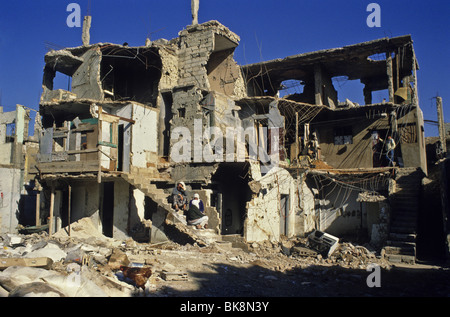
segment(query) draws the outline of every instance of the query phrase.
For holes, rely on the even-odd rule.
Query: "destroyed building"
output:
[[[35,209],[35,203],[34,199],[36,196],[34,175],[28,173],[30,167],[36,165],[36,154],[39,148],[38,139],[38,133],[40,125],[40,116],[35,116],[34,128],[34,132],[29,130],[31,126],[31,109],[21,105],[17,105],[15,111],[3,112],[3,107],[0,107],[0,233],[14,232],[19,223],[26,224],[34,224],[34,215],[24,212],[27,209]]]
[[[414,261],[418,205],[417,199],[422,177],[427,173],[422,110],[419,106],[417,92],[417,62],[410,35],[383,39],[243,66],[236,64],[233,55],[240,38],[216,20],[188,26],[170,41],[162,39],[137,47],[107,43],[90,44],[46,53],[40,111],[43,126],[37,164],[30,170],[42,186],[44,201],[36,211],[43,223],[48,220],[51,233],[89,216],[104,235],[120,239],[129,237],[152,242],[175,238],[179,232],[200,242],[198,232],[187,225],[184,216],[172,209],[167,199],[177,182],[185,181],[189,200],[197,192],[205,203],[210,226],[220,237],[248,242],[279,241],[282,237],[305,236],[317,229],[341,237],[365,237],[373,244],[384,248],[387,255],[392,251],[401,260]],[[349,81],[359,80],[363,85],[364,105],[347,100],[342,101],[333,83],[336,78]],[[391,135],[396,143],[394,167],[386,159],[384,146],[377,150],[377,142],[383,142]],[[52,89],[57,72],[71,77],[71,90]],[[292,81],[303,88],[301,93],[285,94],[285,86]],[[377,91],[385,91],[387,100],[373,102],[372,94]],[[316,141],[317,153],[311,152],[312,141]]]

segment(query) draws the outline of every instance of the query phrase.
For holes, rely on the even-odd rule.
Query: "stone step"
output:
[[[410,204],[410,205],[414,204],[418,204],[419,200],[417,195],[416,197],[415,195],[410,197],[401,195],[393,195],[390,200],[392,204],[393,203],[398,202],[406,204]]]
[[[391,214],[394,215],[399,215],[409,217],[418,217],[419,211],[420,210],[418,207],[414,207],[408,208],[407,206],[395,205],[391,205]]]
[[[389,239],[392,240],[406,242],[414,242],[416,239],[416,234],[395,233],[394,233],[392,231],[389,235]]]
[[[396,226],[415,227],[417,226],[417,217],[416,217],[393,215],[393,216],[391,220],[391,226],[398,227]]]
[[[239,234],[231,234],[229,235],[222,235],[222,241],[224,241],[231,242],[233,248],[239,248],[247,252],[249,251],[249,246],[245,241],[243,236]]]
[[[402,214],[414,216],[418,215],[420,209],[419,206],[407,206],[403,205],[396,203],[398,204],[392,204],[391,206],[392,214]]]
[[[419,211],[420,205],[418,201],[404,200],[405,201],[399,200],[391,200],[390,203],[391,209],[395,210],[397,209],[409,211],[409,210],[417,212],[418,209]]]
[[[401,247],[408,248],[416,248],[416,243],[414,242],[410,242],[394,240],[387,240],[386,242],[387,246]]]
[[[416,250],[415,246],[386,246],[383,248],[386,254],[409,255],[414,256],[415,256],[416,252]]]
[[[409,234],[416,234],[416,228],[409,227],[405,226],[392,226],[391,224],[390,232],[392,233]]]
[[[409,255],[388,254],[387,254],[385,254],[384,257],[387,261],[394,263],[403,263],[414,264],[416,259],[415,260],[415,256]]]
[[[396,221],[391,221],[390,228],[392,229],[389,231],[393,232],[404,233],[416,233],[417,229],[417,224],[416,222]]]
[[[400,190],[396,190],[392,195],[393,198],[402,200],[401,199],[405,200],[410,199],[414,201],[417,201],[420,195],[420,193],[415,191]]]

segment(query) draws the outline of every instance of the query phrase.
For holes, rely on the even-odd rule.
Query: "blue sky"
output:
[[[235,53],[235,60],[241,65],[324,49],[333,48],[381,38],[411,34],[419,63],[418,80],[420,104],[426,120],[437,120],[435,98],[438,94],[443,98],[445,121],[450,122],[450,58],[450,1],[444,0],[419,1],[415,0],[368,1],[357,0],[200,0],[199,23],[216,19],[241,37],[241,42]],[[147,35],[153,40],[160,38],[171,39],[177,37],[179,31],[191,23],[190,0],[89,0],[69,0],[33,0],[11,1],[1,0],[0,5],[0,82],[1,104],[6,112],[14,110],[17,103],[37,110],[41,88],[45,54],[49,47],[73,47],[81,45],[81,28],[69,28],[65,22],[69,14],[66,10],[69,3],[79,3],[84,16],[89,10],[92,16],[91,43],[104,42],[122,43],[127,42],[132,46],[144,45]],[[366,11],[367,5],[372,2],[379,4],[381,9],[381,27],[369,28],[366,23],[367,16],[371,13]],[[353,87],[358,87],[358,83],[350,83],[339,88],[352,100],[363,103],[362,91],[355,94]],[[425,124],[426,136],[435,136],[439,133],[434,125]]]

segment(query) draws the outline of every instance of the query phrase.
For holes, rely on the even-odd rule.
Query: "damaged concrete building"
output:
[[[30,114],[31,110],[21,105],[17,105],[15,111],[3,112],[3,108],[0,106],[0,233],[13,232],[19,224],[34,224],[34,216],[24,210],[35,210],[35,204],[34,197],[36,197],[34,176],[28,173],[29,169],[36,164],[36,154],[39,148],[37,135],[40,127],[40,118],[37,114],[34,124],[34,134],[29,132],[31,118]]]
[[[155,242],[186,237],[201,243],[200,231],[187,226],[184,216],[172,209],[167,199],[177,182],[186,182],[189,200],[197,192],[205,203],[210,226],[220,239],[245,242],[278,241],[283,237],[305,236],[316,230],[351,239],[364,237],[379,248],[384,246],[387,256],[392,253],[400,260],[414,261],[418,204],[411,200],[420,189],[421,179],[427,173],[422,112],[418,102],[416,73],[418,66],[410,36],[381,39],[340,48],[307,53],[240,67],[232,56],[241,39],[217,20],[188,26],[170,41],[162,39],[137,47],[106,43],[90,44],[46,53],[40,112],[43,126],[37,163],[33,171],[42,186],[45,203],[38,211],[40,219],[48,219],[51,233],[85,217],[91,217],[105,236]],[[347,99],[342,103],[334,84],[335,78],[360,81],[363,85],[364,104],[360,105]],[[383,144],[389,135],[395,139],[395,166],[389,166]],[[53,81],[58,72],[71,77],[71,90],[53,89]],[[301,93],[285,94],[285,87],[289,82],[304,87]],[[373,102],[372,93],[385,90],[386,100]]]

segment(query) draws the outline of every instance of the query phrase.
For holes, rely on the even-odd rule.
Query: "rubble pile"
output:
[[[36,233],[28,235],[8,234],[0,237],[0,296],[59,297],[129,297],[149,289],[149,267],[129,267],[136,265],[128,259],[124,242],[108,238],[93,231],[86,218],[72,227],[73,236],[67,236],[64,229],[50,237],[45,233]],[[139,271],[145,269],[146,273],[142,275]],[[134,274],[123,274],[132,270]],[[17,260],[21,260],[18,265],[14,265]]]
[[[365,246],[355,245],[349,242],[336,242],[340,239],[327,234],[324,234],[335,240],[331,244],[329,239],[320,245],[320,240],[316,239],[316,235],[312,234],[305,238],[295,238],[286,240],[281,242],[281,252],[286,255],[297,259],[305,263],[310,263],[326,265],[336,265],[344,268],[361,269],[365,269],[370,264],[376,264],[385,268],[390,268],[390,263],[370,245],[366,244]]]
[[[66,227],[50,237],[44,232],[25,235],[21,234],[7,234],[0,237],[0,297],[13,296],[26,297],[119,297],[142,296],[170,296],[169,286],[185,291],[199,288],[195,276],[202,274],[212,274],[210,278],[228,278],[217,273],[217,268],[230,272],[238,268],[245,270],[256,268],[254,277],[244,273],[246,279],[267,283],[284,279],[279,274],[295,275],[298,269],[307,270],[311,267],[321,266],[330,268],[335,267],[365,269],[367,265],[374,263],[386,268],[389,264],[374,252],[363,246],[356,246],[347,242],[339,243],[330,255],[324,254],[312,248],[307,239],[298,238],[277,242],[247,243],[245,248],[228,247],[214,242],[205,247],[194,244],[181,245],[171,241],[158,244],[139,243],[131,239],[123,241],[108,238],[97,232],[87,218],[72,224],[70,237]],[[221,285],[216,287],[219,294]]]

